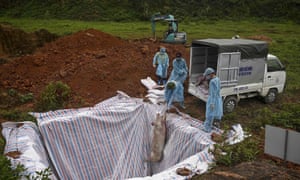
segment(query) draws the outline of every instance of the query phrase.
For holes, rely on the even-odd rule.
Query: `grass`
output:
[[[270,37],[283,37],[280,35],[285,34],[289,35],[295,40],[299,39],[299,31],[300,26],[291,22],[280,23],[266,22],[258,22],[254,20],[232,21],[227,20],[225,21],[206,21],[191,22],[179,22],[179,31],[183,31],[187,32],[189,42],[193,39],[212,38],[230,38],[234,35],[238,34],[242,37],[244,37],[263,34]],[[99,22],[66,20],[44,19],[17,19],[5,17],[0,17],[0,22],[7,22],[28,32],[31,32],[43,28],[53,33],[63,35],[90,28],[94,28],[124,38],[145,38],[151,36],[151,24],[150,20],[141,22]],[[167,29],[167,22],[159,21],[156,26],[158,36],[161,34]]]
[[[116,36],[127,39],[132,38],[138,39],[136,38],[141,38],[145,37],[150,34],[151,28],[151,24],[147,22],[127,22],[123,23],[113,22],[91,22],[85,21],[63,20],[58,20],[50,19],[46,20],[32,19],[14,19],[10,18],[0,17],[0,22],[7,22],[18,28],[20,28],[27,32],[32,32],[41,29],[41,28],[46,29],[50,32],[60,35],[67,35],[78,31],[87,29],[92,28],[103,31]],[[139,33],[133,33],[137,31]]]

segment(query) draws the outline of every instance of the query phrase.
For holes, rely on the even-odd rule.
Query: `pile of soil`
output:
[[[115,95],[116,91],[120,90],[133,97],[143,97],[146,93],[146,88],[141,84],[140,80],[149,76],[156,79],[154,74],[155,70],[152,66],[152,60],[154,55],[160,46],[165,46],[170,58],[170,66],[177,51],[181,51],[183,55],[187,60],[189,57],[189,52],[183,45],[165,44],[150,41],[146,39],[126,41],[103,32],[93,29],[88,29],[68,36],[62,37],[50,43],[45,44],[42,48],[37,49],[34,54],[28,55],[24,55],[0,66],[0,78],[1,86],[6,89],[15,89],[22,92],[31,92],[38,97],[40,93],[50,82],[61,81],[69,86],[74,94],[84,100],[87,105],[93,105],[105,99]],[[73,102],[75,106],[79,102]]]

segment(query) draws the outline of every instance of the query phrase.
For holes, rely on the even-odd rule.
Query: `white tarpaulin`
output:
[[[156,112],[161,111],[162,105],[149,104],[138,98],[132,98],[123,93],[117,95],[92,107],[75,109],[68,109],[53,111],[42,113],[30,113],[37,118],[39,131],[27,132],[41,136],[49,155],[58,179],[127,179],[134,178],[138,179],[142,178],[149,179],[187,179],[188,177],[176,174],[176,169],[183,167],[190,169],[193,173],[189,175],[200,174],[205,172],[213,161],[213,156],[209,150],[215,144],[211,139],[210,135],[202,131],[202,122],[183,113],[176,114],[170,113],[167,114],[167,139],[163,154],[163,158],[160,162],[152,163],[144,160],[149,158],[151,147],[153,126],[151,126],[151,122],[155,120]],[[213,128],[213,132],[220,133],[219,129]],[[42,143],[35,148],[43,148]]]
[[[22,175],[29,175],[33,179],[38,176],[36,172],[40,172],[46,170],[50,166],[48,156],[44,148],[37,126],[32,122],[6,122],[2,124],[2,134],[6,141],[6,145],[4,150],[4,154],[10,159],[13,167],[15,167],[19,164],[23,164],[26,169],[25,173]],[[52,179],[56,179],[53,173],[50,177]]]

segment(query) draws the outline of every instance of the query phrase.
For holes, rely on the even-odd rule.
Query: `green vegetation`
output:
[[[52,33],[60,35],[68,35],[81,30],[85,30],[91,28],[97,29],[102,31],[116,36],[120,36],[122,38],[129,38],[136,39],[149,36],[151,33],[151,27],[150,22],[127,22],[123,23],[113,22],[96,22],[73,20],[65,20],[49,19],[47,20],[27,18],[25,19],[19,19],[4,17],[0,17],[0,22],[5,22],[11,24],[16,27],[22,29],[27,32],[33,32],[38,30],[42,28],[47,30]],[[136,30],[137,34],[133,34],[134,30]],[[162,26],[165,28],[167,26]]]
[[[51,180],[50,177],[52,174],[50,167],[47,168],[43,170],[38,172],[37,170],[36,175],[37,173],[36,177],[30,178],[27,179],[38,180]]]
[[[216,163],[217,165],[232,166],[236,165],[242,162],[247,162],[255,160],[257,155],[259,154],[261,150],[258,145],[259,145],[259,140],[253,137],[249,137],[237,144],[231,145],[228,144],[222,145],[217,144],[215,147],[215,153]]]
[[[94,21],[123,21],[149,20],[152,14],[159,12],[163,14],[173,14],[181,21],[191,21],[207,19],[232,19],[239,20],[251,17],[254,17],[266,20],[284,20],[288,19],[298,21],[299,23],[300,15],[299,8],[300,4],[299,1],[291,0],[287,0],[283,1],[279,0],[254,0],[250,1],[244,0],[216,0],[212,1],[204,0],[198,1],[192,0],[187,3],[186,1],[172,0],[162,0],[141,1],[137,0],[133,1],[121,0],[55,0],[43,1],[33,0],[29,1],[15,0],[1,2],[0,15],[18,18],[26,18],[49,19],[53,18],[58,19],[72,19]]]
[[[27,121],[31,121],[36,123],[36,119],[27,112],[22,111],[14,109],[14,105],[15,106],[29,102],[33,100],[33,95],[30,93],[24,95],[20,93],[13,89],[9,89],[8,91],[1,94],[1,104],[2,106],[6,105],[7,110],[0,110],[0,119],[4,119],[8,121],[20,122]],[[70,96],[70,88],[65,84],[59,81],[55,82],[49,84],[41,94],[40,99],[36,102],[37,106],[36,109],[42,111],[54,110],[58,109],[63,108],[65,104],[68,100]],[[2,155],[5,144],[4,138],[0,138],[0,148],[1,146],[0,153],[0,179],[19,179],[22,177],[28,179],[37,179],[48,180],[51,174],[50,167],[42,171],[38,172],[36,177],[23,176],[25,175],[21,174],[26,170],[23,165],[19,165],[15,168],[11,168],[11,161],[4,155]]]
[[[14,180],[18,180],[22,176],[22,172],[25,170],[24,166],[20,165],[20,164],[15,168],[11,168],[11,164],[10,160],[5,157],[7,156],[0,155],[0,179]]]
[[[56,81],[58,82],[52,82],[48,84],[42,92],[38,101],[37,104],[36,110],[39,111],[47,111],[60,109],[64,108],[64,107],[69,99],[71,91],[69,86],[65,84],[60,81]]]
[[[50,180],[49,176],[50,177],[52,173],[50,168],[49,167],[44,170],[40,171],[36,171],[36,175],[35,177],[31,177],[28,175],[24,175],[24,172],[26,169],[23,165],[19,164],[14,168],[11,168],[12,165],[11,162],[6,156],[0,155],[0,179],[3,180],[5,179],[10,180],[18,180],[22,178],[22,179],[35,180]]]
[[[270,118],[271,120],[272,121],[267,124],[271,124],[275,126],[284,127],[292,129],[294,129],[299,132],[300,132],[300,104],[298,103],[286,103],[281,106],[281,108],[282,110],[278,112],[274,113],[273,112],[269,112],[269,115],[266,119]]]
[[[0,110],[0,118],[4,119],[8,121],[21,122],[25,121],[29,121],[36,122],[35,118],[27,113],[27,112],[20,111],[20,110],[13,109],[11,110]]]
[[[14,89],[10,89],[6,91],[2,91],[0,95],[0,107],[3,108],[10,108],[19,105],[34,101],[33,100],[33,94],[31,93],[23,94],[19,92],[18,92]]]

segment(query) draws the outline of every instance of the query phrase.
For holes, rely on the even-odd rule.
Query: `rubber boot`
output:
[[[221,128],[221,120],[217,119],[215,121],[214,119],[213,125],[219,129]]]
[[[185,109],[186,108],[184,104],[184,102],[180,102],[180,104],[181,108]]]
[[[212,131],[212,127],[214,118],[215,117],[210,116],[206,117],[206,118],[203,125],[204,125],[203,131],[207,133],[210,133]]]
[[[158,85],[161,85],[161,79],[158,79],[158,83],[157,81]]]

